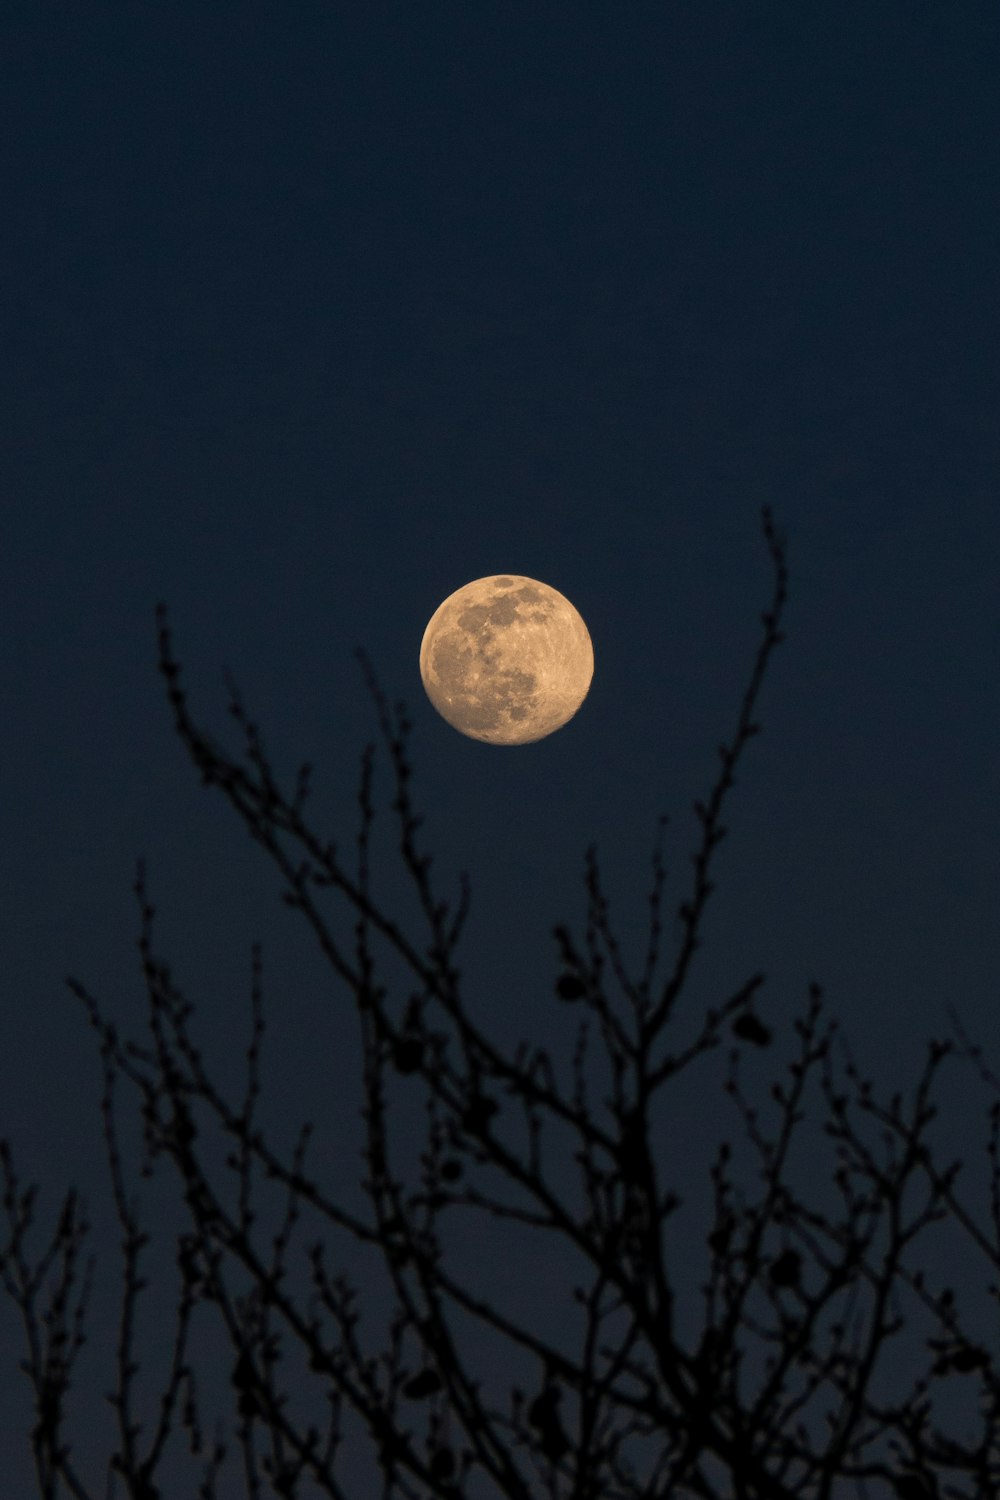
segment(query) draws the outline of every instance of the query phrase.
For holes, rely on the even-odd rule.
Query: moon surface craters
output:
[[[425,688],[438,713],[465,735],[493,744],[524,744],[545,737],[571,719],[586,695],[593,675],[593,650],[584,621],[566,598],[548,585],[517,575],[498,575],[469,583],[445,600],[429,621],[420,650],[420,669]]]

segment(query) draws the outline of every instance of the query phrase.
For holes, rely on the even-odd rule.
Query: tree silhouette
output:
[[[332,1198],[308,1162],[309,1125],[284,1156],[257,1123],[264,1020],[259,950],[255,949],[245,1091],[231,1104],[210,1077],[193,1033],[193,1012],[154,946],[154,913],[140,865],[136,883],[149,1033],[143,1044],[123,1039],[84,985],[70,980],[98,1037],[103,1065],[103,1130],[124,1255],[113,1404],[118,1434],[100,1489],[82,1478],[64,1434],[71,1379],[84,1339],[89,1277],[82,1261],[88,1226],[72,1191],[44,1250],[30,1251],[37,1189],[21,1187],[8,1143],[2,1149],[8,1233],[0,1269],[23,1320],[36,1419],[31,1435],[40,1496],[159,1498],[166,1454],[189,1454],[202,1500],[224,1495],[358,1498],[342,1462],[349,1423],[368,1442],[380,1496],[584,1500],[763,1500],[880,1495],[919,1500],[1000,1495],[1000,1371],[996,1352],[969,1331],[950,1288],[933,1289],[913,1257],[925,1229],[943,1219],[995,1267],[1000,1263],[1000,1084],[953,1015],[959,1041],[933,1042],[910,1101],[880,1102],[812,986],[787,1065],[769,1086],[766,1120],[746,1095],[744,1059],[773,1040],[757,1009],[763,978],[754,973],[702,1017],[686,1045],[670,1039],[700,939],[727,799],[752,736],[761,683],[778,642],[787,586],[785,549],[767,509],[762,524],[773,570],[773,594],[735,726],[708,797],[695,805],[700,831],[672,958],[664,957],[665,866],[659,845],[653,857],[646,952],[635,970],[614,933],[595,852],[586,857],[587,920],[581,937],[555,927],[554,1002],[580,1017],[564,1083],[547,1051],[524,1044],[509,1056],[485,1034],[464,998],[455,957],[469,905],[466,885],[454,903],[437,894],[414,814],[405,712],[390,707],[365,663],[391,776],[400,855],[419,903],[423,932],[415,937],[372,895],[373,747],[363,755],[356,844],[348,858],[308,824],[309,766],[283,791],[232,682],[230,708],[245,742],[237,759],[215,746],[191,719],[163,608],[159,612],[159,661],[179,735],[206,785],[220,789],[283,875],[285,901],[303,915],[330,967],[354,999],[360,1021],[366,1211],[357,1214]],[[148,1239],[127,1183],[115,1106],[122,1079],[138,1101],[146,1178],[168,1163],[183,1194],[185,1226],[176,1234],[173,1339],[154,1417],[136,1415],[136,1325]],[[671,1185],[652,1114],[663,1092],[717,1049],[730,1036],[724,1086],[759,1172],[740,1187],[731,1142],[720,1142],[710,1171],[711,1219],[704,1239],[680,1234],[681,1198]],[[449,1226],[459,1211],[561,1247],[581,1272],[568,1292],[562,1345],[515,1319],[449,1248]],[[957,1162],[940,1169],[927,1142],[933,1080],[951,1053],[962,1053],[990,1090],[991,1218],[984,1228],[956,1194]],[[355,1284],[331,1263],[330,1235],[378,1260],[392,1295],[380,1348],[367,1342]],[[205,1317],[226,1334],[232,1415],[209,1439],[193,1329]],[[790,1148],[815,1099],[834,1160],[828,1177],[793,1186]],[[404,1089],[422,1091],[425,1125],[418,1172],[400,1168],[390,1097]],[[700,1254],[702,1319],[694,1336],[680,1327],[676,1247]],[[920,1321],[920,1340],[894,1391],[883,1392],[886,1350]],[[534,1375],[522,1390],[481,1355],[489,1336]],[[937,1396],[960,1381],[963,1416],[949,1426],[937,1416]],[[546,1151],[555,1137],[570,1142],[573,1174],[553,1172]],[[282,1211],[265,1233],[257,1205],[262,1191],[281,1194]],[[316,1395],[322,1420],[301,1412],[304,1380]],[[596,1035],[608,1087],[594,1098]],[[387,964],[406,975],[407,995],[386,981]]]

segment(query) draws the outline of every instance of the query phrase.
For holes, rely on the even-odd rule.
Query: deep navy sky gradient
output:
[[[376,723],[352,652],[365,646],[388,693],[413,709],[416,792],[445,891],[468,869],[474,904],[464,961],[472,1006],[508,1041],[528,1035],[569,1056],[568,1014],[553,998],[553,921],[581,924],[583,849],[596,840],[623,928],[637,942],[657,814],[670,811],[671,906],[684,894],[694,798],[708,790],[718,740],[731,729],[771,586],[758,513],[769,502],[788,538],[793,583],[787,630],[735,798],[687,1018],[761,967],[769,976],[760,1012],[786,1036],[814,977],[876,1080],[905,1090],[952,1001],[995,1056],[1000,890],[1000,12],[986,0],[864,3],[404,4],[176,0],[157,6],[10,4],[0,25],[3,215],[0,237],[0,538],[3,976],[0,1125],[51,1214],[71,1179],[88,1192],[104,1283],[118,1275],[100,1142],[97,1050],[64,976],[76,974],[137,1034],[143,1020],[131,879],[144,854],[161,944],[197,1007],[207,1050],[238,1088],[252,937],[263,938],[271,1034],[264,1075],[276,1121],[312,1113],[346,1193],[357,1177],[358,1037],[349,999],[331,984],[254,844],[183,757],[155,670],[154,604],[166,600],[195,714],[231,743],[221,671],[231,667],[281,772],[315,761],[317,824],[346,842],[353,832],[358,758]],[[438,718],[421,691],[416,658],[425,623],[444,596],[473,578],[504,570],[537,577],[565,592],[588,622],[597,661],[591,695],[569,727],[536,746],[500,750],[463,739]],[[0,1309],[3,1493],[28,1494],[28,1408],[15,1320]],[[942,1151],[969,1157],[970,1200],[985,1189],[985,1099],[958,1069],[941,1123]],[[111,1378],[111,1301],[94,1318],[94,1386],[78,1390],[78,1431]],[[388,904],[407,911],[387,818],[378,878]],[[700,1141],[708,1122],[704,1092],[678,1114],[670,1144]],[[167,1231],[168,1211],[152,1189],[147,1218]]]

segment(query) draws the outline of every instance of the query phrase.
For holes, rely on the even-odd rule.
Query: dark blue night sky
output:
[[[444,891],[467,869],[474,901],[462,959],[470,1004],[509,1043],[525,1036],[569,1057],[568,1016],[553,995],[555,921],[582,924],[584,849],[595,841],[626,940],[638,945],[658,814],[667,811],[671,905],[683,897],[696,830],[690,807],[715,775],[715,744],[731,730],[771,589],[759,510],[768,503],[788,541],[792,602],[760,710],[764,728],[741,772],[684,1027],[758,968],[768,975],[759,1010],[780,1033],[776,1052],[753,1063],[766,1081],[814,980],[884,1092],[909,1088],[952,1003],[981,1043],[995,1046],[1000,959],[1000,12],[976,0],[617,4],[169,1],[159,6],[17,1],[1,19],[0,529],[3,1013],[0,1125],[49,1222],[71,1180],[88,1195],[99,1265],[90,1343],[70,1425],[82,1458],[98,1454],[113,1355],[117,1248],[101,1147],[97,1044],[64,980],[74,974],[137,1036],[144,1020],[132,878],[143,855],[162,949],[197,1008],[206,1052],[236,1090],[249,1027],[250,942],[264,942],[269,1117],[286,1145],[304,1115],[345,1194],[359,1178],[358,1029],[352,1008],[279,898],[279,880],[220,796],[203,789],[174,732],[155,664],[155,603],[165,600],[195,717],[236,748],[221,672],[231,668],[280,773],[315,762],[315,822],[346,843],[354,835],[359,757],[377,725],[353,652],[364,646],[387,693],[412,709],[415,792]],[[421,633],[440,600],[471,579],[507,571],[541,579],[565,593],[587,621],[597,661],[591,696],[565,730],[524,749],[495,749],[458,736],[429,706],[416,670]],[[0,1306],[3,1496],[30,1493],[29,1402],[15,1317]],[[942,1097],[941,1154],[967,1157],[969,1202],[985,1207],[987,1097],[957,1063]],[[718,1087],[694,1089],[666,1124],[682,1178],[711,1128],[739,1130]],[[412,916],[386,811],[375,879],[387,905]],[[171,1195],[143,1184],[146,1220],[170,1239]],[[984,1288],[990,1269],[969,1250],[965,1278]]]

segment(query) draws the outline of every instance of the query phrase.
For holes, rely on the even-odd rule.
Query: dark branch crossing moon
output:
[[[540,740],[565,725],[576,713],[590,689],[594,666],[593,647],[585,623],[573,604],[554,588],[528,577],[504,574],[474,580],[446,598],[429,620],[420,649],[420,673],[427,695],[438,713],[461,734],[494,745],[516,745]]]

